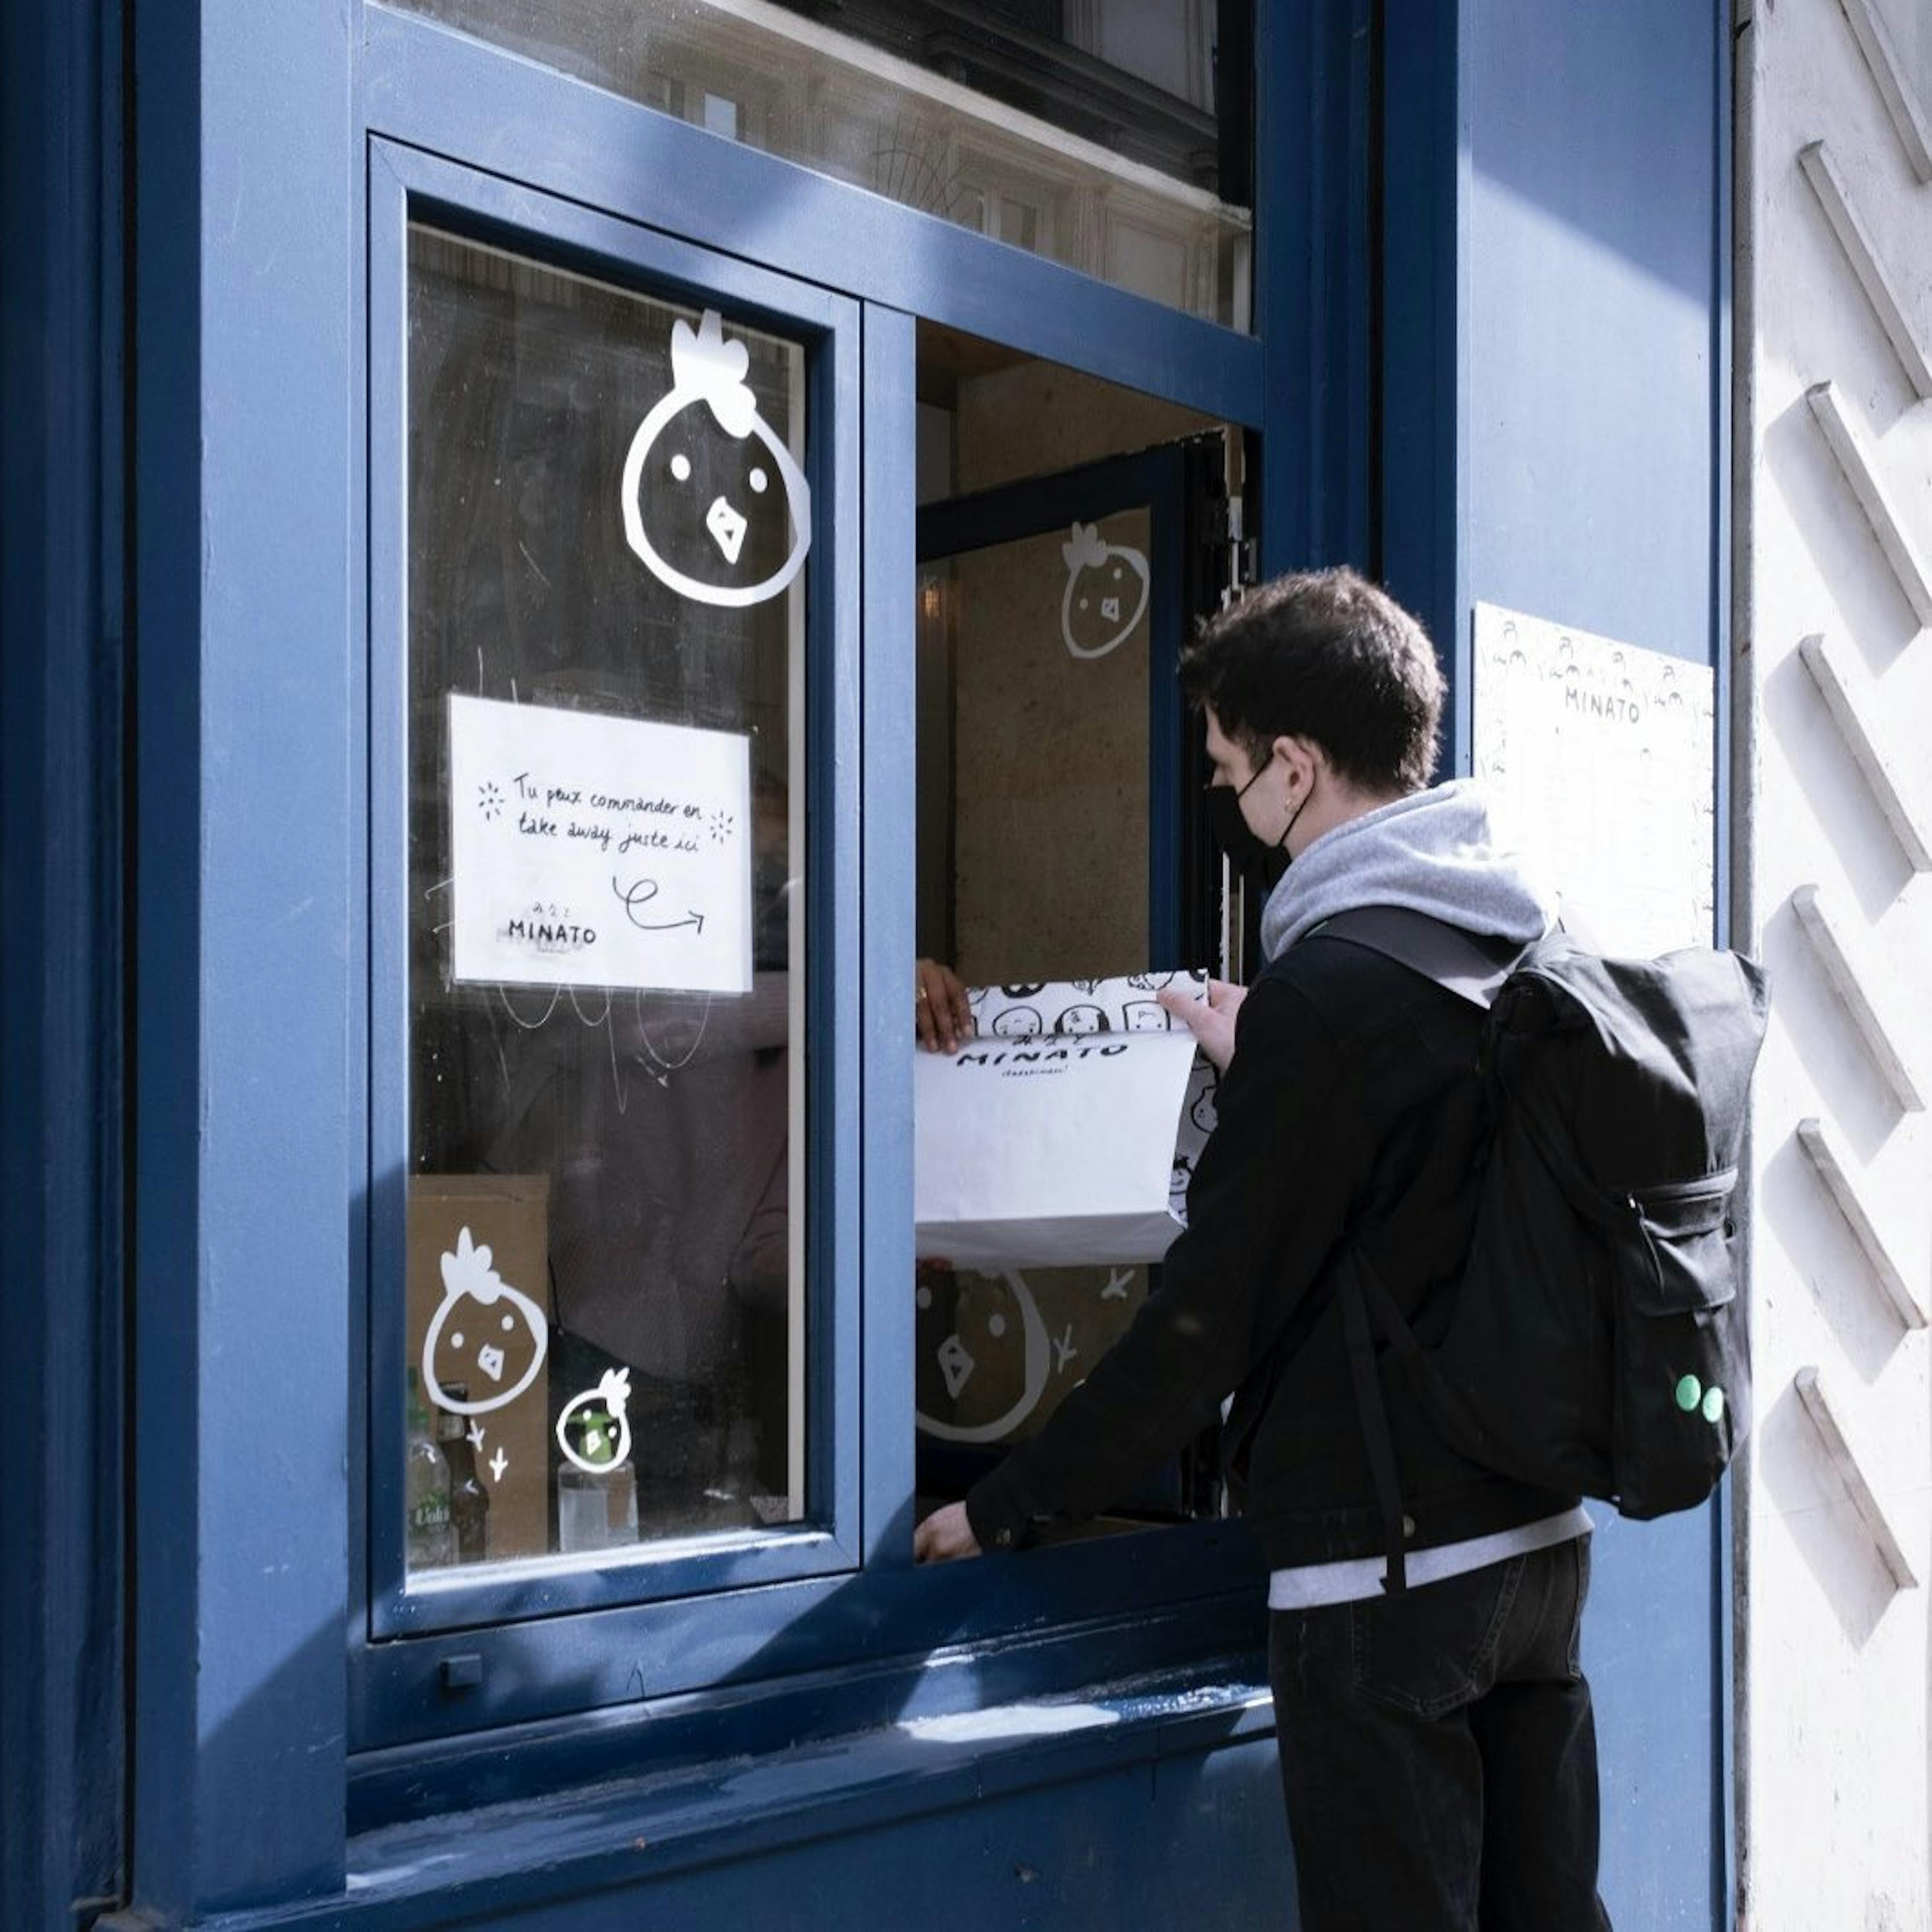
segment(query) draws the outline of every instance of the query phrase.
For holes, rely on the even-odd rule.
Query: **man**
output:
[[[1249,992],[1216,984],[1205,1007],[1175,1005],[1222,1071],[1216,1126],[1190,1186],[1189,1227],[1168,1250],[1160,1290],[1041,1432],[916,1534],[922,1560],[1023,1546],[1042,1519],[1094,1512],[1181,1444],[1234,1390],[1222,1438],[1230,1487],[1270,1563],[1270,1662],[1283,1782],[1305,1932],[1562,1932],[1608,1925],[1596,1894],[1598,1790],[1589,1690],[1576,1664],[1590,1527],[1577,1498],[1532,1490],[1462,1460],[1384,1361],[1382,1378],[1400,1480],[1407,1590],[1385,1592],[1385,1536],[1348,1365],[1341,1287],[1358,1252],[1368,1258],[1425,1342],[1442,1330],[1470,1240],[1484,1132],[1477,1010],[1407,968],[1320,928],[1336,913],[1364,905],[1406,906],[1517,945],[1546,930],[1554,903],[1493,836],[1480,794],[1466,781],[1430,788],[1442,698],[1441,674],[1421,628],[1383,593],[1348,570],[1280,578],[1216,619],[1183,658],[1183,684],[1204,719],[1212,808],[1237,860],[1291,861],[1267,899],[1261,927],[1266,967]]]

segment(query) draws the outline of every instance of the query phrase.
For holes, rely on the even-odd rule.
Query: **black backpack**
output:
[[[1738,1294],[1735,1195],[1753,1070],[1766,1029],[1768,995],[1761,968],[1733,952],[1692,948],[1648,961],[1603,958],[1560,929],[1524,949],[1473,936],[1421,914],[1371,907],[1333,916],[1317,930],[1384,954],[1488,1010],[1480,1052],[1491,1126],[1472,1246],[1445,1334],[1424,1348],[1366,1258],[1353,1250],[1341,1290],[1352,1371],[1389,1552],[1386,1590],[1406,1588],[1400,1490],[1374,1346],[1377,1333],[1402,1363],[1444,1436],[1471,1460],[1538,1489],[1609,1500],[1625,1516],[1646,1519],[1695,1506],[1708,1496],[1750,1426],[1750,1374],[1746,1310]]]

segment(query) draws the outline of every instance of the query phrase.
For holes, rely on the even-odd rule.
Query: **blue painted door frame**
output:
[[[5,1261],[0,1277],[0,1922],[25,1932],[72,1926],[77,1901],[112,1902],[123,1886],[122,1362],[118,1312],[122,1264],[123,784],[119,730],[127,664],[124,556],[122,9],[118,8],[0,9],[0,1202]]]
[[[367,1338],[352,1319],[368,1234],[364,908],[362,676],[368,142],[384,135],[595,208],[623,208],[650,180],[652,223],[700,242],[782,168],[518,62],[378,7],[280,10],[271,34],[249,0],[134,10],[132,282],[120,274],[118,16],[44,0],[6,13],[5,56],[7,284],[4,1044],[10,1276],[37,1298],[0,1358],[8,1466],[30,1476],[4,1496],[7,1762],[46,1768],[0,1797],[8,1923],[68,1923],[70,1900],[123,1882],[156,1919],[339,1895],[352,1801],[350,1657],[367,1627],[350,1550],[365,1527],[348,1492]],[[1185,402],[1256,430],[1264,566],[1362,560],[1428,616],[1458,678],[1451,748],[1466,760],[1468,609],[1486,596],[1723,664],[1729,62],[1720,8],[1548,8],[1538,0],[1312,0],[1260,9],[1256,340],[1242,340],[791,170],[787,218],[760,240],[765,266],[813,281],[829,261],[864,308],[866,605],[886,614],[910,585],[912,315],[917,312]],[[1728,1525],[1720,1512],[1602,1541],[1591,1643],[1604,1707],[1611,1903],[1645,1924],[1721,1923],[1727,1883]],[[873,1084],[857,1131],[867,1192],[904,1197],[910,1108],[901,1032],[880,1000],[858,1022]],[[886,986],[910,949],[910,851],[879,793],[856,831],[869,895],[861,973]],[[859,702],[890,795],[910,798],[909,676],[866,676]],[[1591,412],[1589,379],[1615,350],[1664,372],[1626,426]],[[120,822],[122,502],[134,639],[128,824]],[[1660,514],[1693,524],[1702,550],[1645,578],[1624,560]],[[460,1796],[462,1751],[446,1747],[367,1775]],[[125,1837],[116,1672],[122,1617],[133,1633]],[[874,1309],[867,1348],[910,1352],[910,1306]],[[870,1264],[910,1279],[910,1235],[879,1226]],[[868,1463],[866,1521],[883,1526],[904,1498]],[[579,1661],[608,1670],[616,1631],[586,1619]],[[126,1459],[117,1430],[123,1332],[135,1363]],[[1528,489],[1532,456],[1560,454],[1564,494]],[[586,1757],[560,1744],[529,1776],[580,1774]],[[121,448],[122,327],[130,328],[128,447]],[[38,507],[17,494],[22,469],[51,478]],[[1684,332],[1702,332],[1705,358],[1684,378]],[[1558,266],[1552,232],[1590,243]],[[122,1128],[133,1169],[123,1243]]]

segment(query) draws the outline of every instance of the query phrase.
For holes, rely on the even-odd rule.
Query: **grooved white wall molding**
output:
[[[1901,1589],[1916,1588],[1918,1581],[1901,1540],[1851,1447],[1816,1366],[1801,1368],[1794,1378],[1795,1388],[1822,1442],[1829,1460],[1858,1510],[1896,1585]]]
[[[1798,159],[1869,302],[1919,398],[1932,398],[1932,368],[1893,290],[1870,237],[1850,200],[1843,179],[1824,142],[1814,141],[1800,152]]]
[[[1868,440],[1846,412],[1832,382],[1818,383],[1806,392],[1806,398],[1921,625],[1932,625],[1932,577],[1879,475]]]
[[[1932,956],[1932,412],[1918,362],[1932,363],[1932,0],[1732,0],[1737,112],[1733,663],[1734,928],[1762,949],[1779,990],[1752,1091],[1750,1315],[1758,1410],[1738,1490],[1736,1922],[1759,1932],[1932,1928],[1932,1019],[1922,962]]]
[[[1851,668],[1821,632],[1815,632],[1800,640],[1798,650],[1846,745],[1916,872],[1932,871],[1932,845],[1921,816],[1900,776],[1897,761],[1886,751],[1869,708],[1879,700],[1868,676]]]
[[[1864,1253],[1886,1298],[1909,1329],[1922,1329],[1928,1326],[1928,1312],[1925,1301],[1915,1290],[1878,1228],[1852,1178],[1850,1161],[1835,1135],[1816,1118],[1801,1120],[1796,1130],[1798,1142]]]
[[[1910,82],[1907,80],[1885,22],[1870,0],[1840,0],[1841,6],[1859,45],[1913,171],[1922,183],[1932,182],[1932,132]]]
[[[1874,989],[1879,980],[1878,970],[1850,936],[1844,922],[1814,884],[1798,886],[1791,895],[1792,904],[1870,1053],[1903,1106],[1909,1112],[1923,1111],[1923,1089],[1907,1063],[1895,1021],[1888,1019],[1880,1007],[1893,1004],[1888,998],[1875,999]]]

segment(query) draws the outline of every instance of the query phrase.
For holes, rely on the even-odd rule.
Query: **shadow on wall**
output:
[[[1918,621],[1808,403],[1801,396],[1767,424],[1763,434],[1763,489],[1780,503],[1797,540],[1804,544],[1826,595],[1846,629],[1843,642],[1874,676],[1880,676],[1918,632]],[[1884,425],[1872,424],[1862,404],[1840,394],[1840,401],[1876,436]],[[1769,522],[1761,510],[1760,527]]]
[[[1814,679],[1796,652],[1789,651],[1764,679],[1760,694],[1762,721],[1792,772],[1801,776],[1804,808],[1816,820],[1819,849],[1828,849],[1864,919],[1876,922],[1908,888],[1914,875],[1911,864],[1841,733],[1826,712]],[[1788,906],[1775,917],[1791,922]]]
[[[1867,1257],[1794,1136],[1787,1138],[1766,1166],[1758,1196],[1760,1216],[1808,1289],[1820,1317],[1859,1379],[1868,1385],[1875,1382],[1897,1354],[1906,1335],[1903,1323],[1874,1277]]]
[[[1788,897],[1763,921],[1762,950],[1776,987],[1775,1023],[1782,1036],[1804,1042],[1804,1071],[1817,1094],[1817,1110],[1842,1132],[1862,1161],[1872,1159],[1898,1127],[1904,1117],[1900,1103],[1873,1059],[1855,1021],[1837,992],[1814,943],[1803,928]]]
[[[1787,1385],[1758,1420],[1757,1477],[1854,1650],[1863,1650],[1891,1605],[1898,1589],[1852,1502],[1834,1472],[1795,1388]]]

